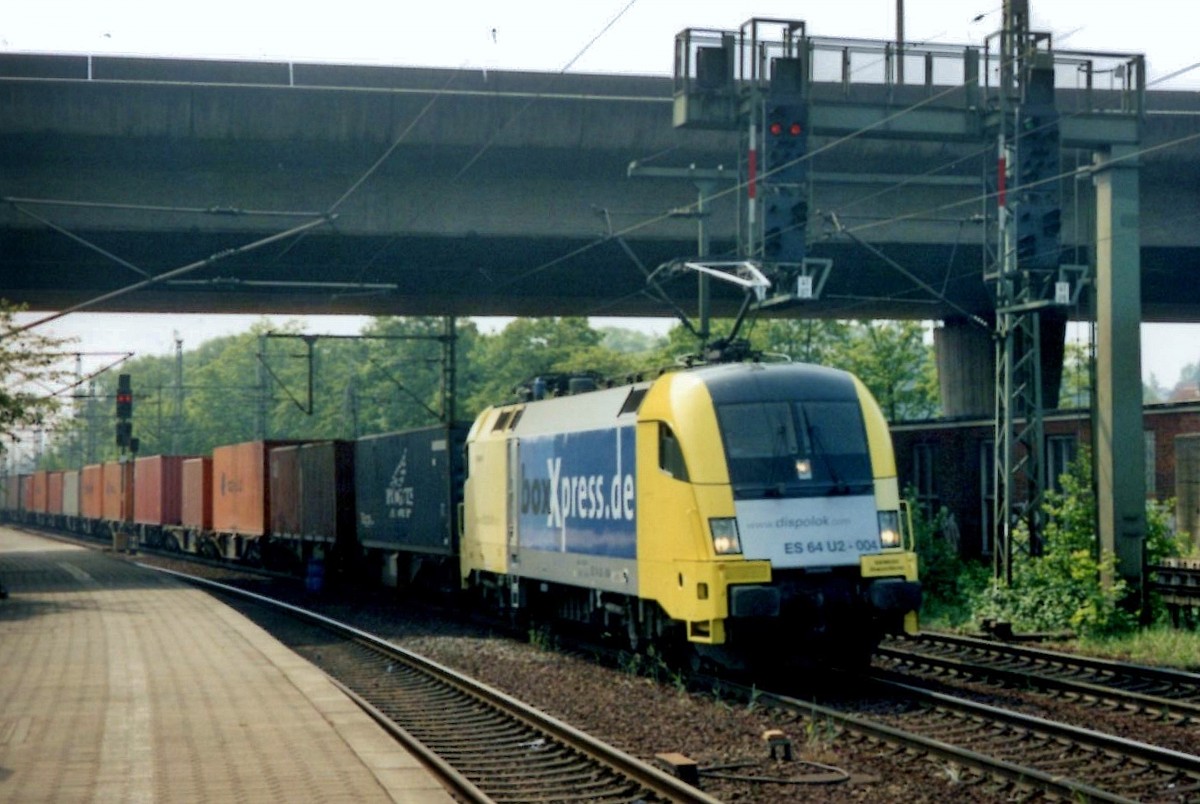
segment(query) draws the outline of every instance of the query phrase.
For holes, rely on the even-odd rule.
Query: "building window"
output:
[[[1048,436],[1046,443],[1046,475],[1049,488],[1058,493],[1063,492],[1062,476],[1068,473],[1077,453],[1077,443],[1074,435]]]
[[[919,443],[912,446],[912,472],[911,481],[916,493],[915,503],[919,505],[927,518],[932,518],[938,508],[938,499],[935,478],[935,460],[936,454],[935,445],[928,443]]]

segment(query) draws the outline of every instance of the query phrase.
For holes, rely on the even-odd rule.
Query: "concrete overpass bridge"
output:
[[[645,270],[696,251],[696,220],[670,214],[697,200],[691,179],[629,176],[629,166],[725,169],[709,220],[714,255],[731,251],[735,237],[738,137],[726,132],[673,129],[670,79],[637,76],[563,75],[261,62],[236,62],[25,54],[0,56],[0,217],[0,296],[39,309],[63,309],[141,282],[141,290],[116,296],[93,310],[484,315],[671,315],[670,306],[646,291]],[[807,316],[938,319],[991,310],[982,267],[982,177],[995,158],[991,147],[965,135],[935,142],[861,136],[822,151],[814,160],[813,233],[830,212],[877,252],[829,231],[817,237],[810,252],[835,264],[820,300],[804,303]],[[1200,131],[1200,101],[1194,93],[1148,92],[1142,137],[1140,234],[1144,320],[1200,321],[1200,142],[1162,147]],[[1065,181],[1063,244],[1071,259],[1086,263],[1092,239],[1090,180]],[[866,87],[897,111],[930,98],[927,86]],[[695,281],[679,279],[666,288],[677,303],[691,307]],[[717,288],[714,312],[732,314],[741,298],[731,289]],[[833,81],[813,90],[835,99],[846,90]],[[1089,160],[1087,153],[1066,151],[1063,166]],[[261,243],[305,224],[303,233]],[[813,140],[814,150],[837,138]]]

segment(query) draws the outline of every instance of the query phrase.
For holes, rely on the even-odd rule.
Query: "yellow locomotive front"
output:
[[[638,574],[641,609],[635,628],[648,639],[663,634],[669,623],[683,623],[687,640],[699,653],[724,666],[862,661],[884,632],[915,631],[920,597],[915,553],[902,540],[899,494],[890,437],[878,405],[860,381],[845,372],[799,364],[730,364],[667,375],[650,386],[638,411]]]

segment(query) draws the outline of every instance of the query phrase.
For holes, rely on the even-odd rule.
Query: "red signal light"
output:
[[[772,122],[769,127],[769,131],[771,135],[775,136],[779,136],[782,132],[783,128],[782,124],[778,122]]]
[[[802,133],[802,129],[801,125],[797,122],[793,122],[789,128],[789,132],[791,136],[798,136]]]

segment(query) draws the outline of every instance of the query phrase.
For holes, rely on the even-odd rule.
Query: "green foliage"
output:
[[[975,611],[978,619],[988,618],[1010,622],[1017,631],[1057,632],[1070,631],[1083,635],[1096,636],[1126,632],[1135,626],[1135,617],[1123,604],[1128,592],[1126,584],[1115,575],[1116,557],[1110,554],[1099,555],[1095,530],[1096,504],[1092,489],[1092,470],[1090,452],[1082,449],[1062,479],[1062,493],[1047,493],[1044,509],[1047,516],[1043,534],[1043,556],[1033,559],[1015,549],[1013,580],[1009,587],[995,583],[977,598]],[[1019,530],[1014,536],[1014,547],[1028,549],[1028,532]]]
[[[923,325],[919,322],[873,321],[875,322],[852,322],[847,340],[841,343],[832,355],[831,364],[849,371],[859,377],[876,398],[889,422],[930,418],[939,413],[936,368],[931,345],[925,343]]]
[[[807,319],[769,319],[758,321],[744,332],[753,348],[767,355],[782,355],[794,361],[819,364],[850,371],[865,383],[880,404],[886,417],[892,421],[931,418],[939,413],[939,399],[932,345],[926,342],[924,325],[920,322],[870,321],[834,321]],[[659,355],[662,365],[674,364],[680,356],[697,352],[698,345],[694,336],[680,325],[668,333],[667,343]],[[718,320],[712,326],[714,337],[723,337],[730,331],[732,321]]]
[[[141,441],[140,454],[208,454],[215,446],[257,439],[345,439],[436,424],[444,414],[443,364],[444,318],[380,317],[364,329],[362,338],[320,338],[306,335],[297,321],[280,325],[264,319],[242,334],[208,341],[182,355],[182,373],[174,355],[140,357],[119,367],[132,375],[134,391],[134,434]],[[593,372],[616,381],[653,374],[698,349],[695,337],[680,325],[665,338],[652,338],[617,329],[595,329],[583,318],[516,319],[496,334],[482,334],[472,320],[456,322],[457,420],[472,420],[484,407],[513,400],[515,386],[540,374]],[[807,361],[842,366],[858,372],[894,415],[929,412],[933,397],[925,377],[933,365],[918,324],[872,325],[855,323],[780,319],[762,322],[749,330],[756,348]],[[95,380],[92,401],[82,403],[53,449],[47,465],[74,466],[116,458],[110,401],[118,372],[110,371]],[[730,321],[715,321],[715,338],[730,329]]]
[[[913,512],[913,526],[922,592],[921,622],[951,628],[958,627],[971,619],[972,612],[969,602],[986,588],[991,576],[989,568],[977,562],[961,558],[956,526],[949,511],[943,507],[931,517],[918,507]],[[906,490],[906,496],[910,499],[915,498],[915,490]]]
[[[1151,565],[1159,563],[1165,558],[1189,555],[1193,549],[1191,535],[1181,532],[1177,533],[1172,529],[1173,513],[1176,503],[1174,497],[1159,503],[1148,501],[1146,508],[1146,562]]]
[[[603,336],[591,328],[584,318],[542,318],[538,319],[517,319],[511,322],[498,335],[482,340],[476,352],[479,365],[487,367],[487,375],[480,378],[479,385],[463,393],[467,409],[476,412],[490,405],[512,400],[515,385],[539,375],[565,371],[578,365],[578,353],[599,347]]]
[[[852,324],[843,321],[810,319],[771,319],[755,325],[754,334],[755,345],[767,352],[787,355],[792,361],[823,365],[836,365],[845,350],[844,346],[852,337]]]
[[[436,318],[378,318],[362,333],[371,339],[351,343],[352,350],[342,358],[348,367],[353,366],[338,398],[333,400],[343,412],[342,418],[347,430],[346,438],[355,438],[359,435],[408,429],[436,424],[443,416],[445,403],[442,379],[444,320]],[[459,321],[456,325],[456,367],[459,389],[471,388],[479,383],[476,354],[481,335],[473,321]],[[474,414],[458,410],[456,418]]]
[[[540,624],[529,628],[528,634],[528,641],[530,645],[541,650],[548,651],[553,651],[558,649],[558,640],[549,626],[544,624]]]
[[[60,406],[59,398],[48,391],[65,380],[66,372],[56,367],[63,356],[61,350],[68,341],[39,334],[35,331],[15,332],[15,315],[24,310],[0,298],[0,436],[5,441],[19,441],[23,431],[44,427]]]
[[[1091,654],[1142,664],[1176,667],[1196,672],[1200,669],[1200,633],[1161,625],[1097,639],[1085,638],[1080,641],[1079,648]]]
[[[665,339],[652,335],[634,330],[611,326],[598,329],[602,336],[601,345],[605,348],[617,353],[627,355],[640,355],[657,350],[665,344]]]
[[[1065,347],[1058,408],[1085,408],[1090,405],[1092,385],[1092,358],[1087,345],[1075,342],[1068,342]]]

